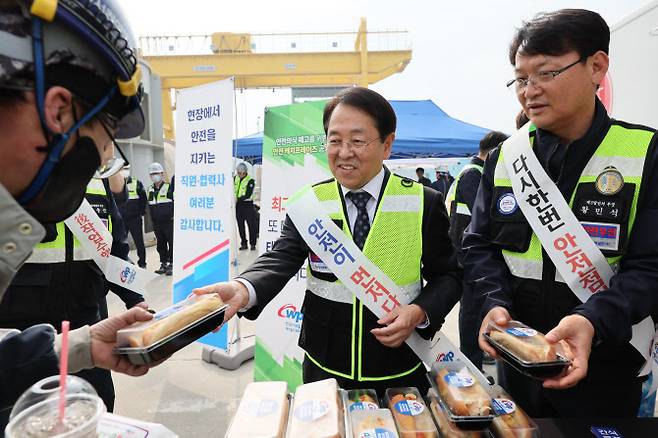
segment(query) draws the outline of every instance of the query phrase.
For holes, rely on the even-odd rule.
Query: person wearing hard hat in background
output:
[[[241,241],[240,250],[247,250],[247,242],[245,226],[245,221],[249,229],[249,241],[251,250],[255,250],[258,236],[258,215],[253,202],[253,194],[255,186],[255,181],[248,173],[246,163],[239,163],[236,168],[237,175],[235,177],[234,182],[236,201],[236,217]]]
[[[154,272],[160,274],[172,275],[173,249],[173,220],[174,216],[173,187],[171,184],[164,181],[164,168],[160,163],[154,162],[149,167],[149,173],[152,183],[148,191],[148,200],[150,213],[157,242],[157,249],[160,259],[161,267]]]
[[[127,201],[119,206],[121,215],[132,238],[136,248],[138,259],[137,265],[141,268],[146,268],[146,253],[143,234],[143,216],[145,215],[147,202],[147,196],[142,182],[130,175],[130,165],[128,164],[122,169],[122,173],[128,193],[128,197]]]
[[[86,1],[70,0],[56,2],[17,0],[1,0],[0,5],[0,130],[0,250],[0,302],[13,277],[34,248],[47,235],[41,223],[58,223],[74,213],[83,200],[87,184],[98,169],[100,178],[113,172],[114,138],[131,138],[139,135],[144,129],[144,118],[140,105],[143,91],[130,28],[117,5],[109,0]],[[58,373],[62,340],[51,325],[40,324],[20,332],[0,333],[0,428],[3,428],[12,405],[24,390],[41,379]],[[135,308],[95,324],[72,330],[69,335],[68,371],[72,373],[86,368],[101,367],[132,375],[143,375],[149,367],[132,365],[124,358],[113,354],[117,331],[137,321],[147,321],[153,317],[145,309]]]

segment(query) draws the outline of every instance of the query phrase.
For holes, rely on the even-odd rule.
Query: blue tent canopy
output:
[[[390,101],[397,116],[397,130],[391,158],[419,158],[431,157],[440,158],[469,156],[477,153],[480,140],[489,130],[450,117],[431,100],[409,101]],[[261,162],[263,133],[261,132],[237,139],[237,156],[251,162],[256,163]]]

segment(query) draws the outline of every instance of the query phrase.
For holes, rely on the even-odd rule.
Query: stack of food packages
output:
[[[299,386],[294,395],[288,395],[286,382],[265,382],[251,383],[247,388],[226,436],[230,438],[430,438],[438,437],[463,438],[495,437],[500,438],[538,438],[539,432],[536,425],[520,407],[498,386],[492,386],[478,370],[461,362],[435,362],[427,375],[431,386],[425,398],[416,388],[389,388],[380,400],[372,389],[340,390],[335,379],[329,379]],[[510,321],[506,326],[490,325],[483,335],[502,359],[521,373],[540,380],[560,375],[570,364],[568,347],[549,344],[542,334],[518,321]]]
[[[387,389],[381,404],[376,392],[368,389],[347,391],[339,389],[335,379],[329,379],[299,386],[293,396],[288,394],[286,382],[255,382],[248,385],[226,436],[228,438],[398,438],[481,437],[534,438],[538,436],[536,426],[500,387],[485,385],[464,366],[436,364],[428,375],[432,381],[432,387],[424,398],[415,387]]]

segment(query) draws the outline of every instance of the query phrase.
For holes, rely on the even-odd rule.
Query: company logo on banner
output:
[[[178,302],[190,294],[193,289],[217,282],[228,280],[230,263],[229,250],[234,224],[232,170],[233,104],[234,82],[230,79],[178,91],[177,102],[175,165],[176,170],[174,232],[174,274],[173,301]],[[224,326],[218,333],[204,336],[200,342],[226,349],[228,327]]]
[[[285,330],[294,333],[299,333],[301,330],[301,322],[303,319],[303,315],[300,310],[297,310],[297,307],[293,304],[287,304],[279,308],[277,315],[285,320]]]

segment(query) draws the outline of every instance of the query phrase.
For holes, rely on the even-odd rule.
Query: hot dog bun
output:
[[[452,372],[444,368],[439,371],[436,378],[436,382],[441,396],[453,414],[459,416],[485,416],[491,414],[490,396],[466,368],[459,370],[458,375],[468,379],[472,379],[472,384],[465,386],[460,386],[449,384],[446,377]]]
[[[542,334],[538,333],[533,336],[525,336],[521,337],[513,335],[503,331],[492,330],[489,335],[492,339],[500,344],[523,361],[537,363],[555,361],[557,357],[554,346],[548,342]]]
[[[191,323],[198,320],[223,306],[223,301],[216,295],[208,295],[200,299],[195,303],[168,316],[154,323],[147,328],[140,335],[131,336],[129,340],[131,347],[139,347],[148,346],[168,336],[185,327]]]

